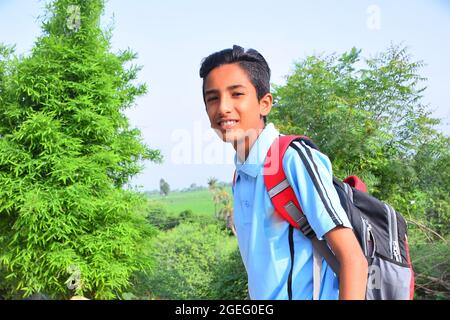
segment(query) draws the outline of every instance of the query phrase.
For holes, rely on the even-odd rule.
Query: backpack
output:
[[[389,205],[366,193],[366,185],[356,176],[351,176],[341,181],[333,176],[333,184],[336,190],[343,208],[346,213],[351,224],[355,235],[368,262],[369,268],[366,295],[366,300],[412,300],[414,295],[414,278],[407,239],[407,227],[405,219]],[[306,136],[279,136],[271,146],[266,157],[264,167],[264,182],[276,212],[282,216],[289,224],[289,241],[291,256],[291,261],[294,261],[293,238],[293,228],[298,229],[308,238],[312,241],[313,251],[313,297],[316,301],[319,297],[322,256],[337,276],[339,274],[339,263],[336,257],[324,240],[318,240],[301,208],[296,196],[285,175],[282,164],[283,157],[288,147],[299,148],[292,142],[297,141],[304,147],[308,146],[314,149],[319,150],[315,144]],[[320,188],[310,165],[302,152],[298,152],[318,192]],[[292,273],[293,263],[288,279],[288,297],[292,300]]]

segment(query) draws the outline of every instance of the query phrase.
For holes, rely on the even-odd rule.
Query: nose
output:
[[[233,107],[233,101],[226,96],[223,96],[220,100],[219,106],[218,110],[220,114],[224,114],[229,113],[232,111]]]

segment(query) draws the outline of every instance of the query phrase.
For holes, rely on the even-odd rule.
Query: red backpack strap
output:
[[[339,276],[340,265],[334,254],[324,240],[318,240],[306,217],[303,213],[295,193],[286,177],[282,163],[284,155],[290,144],[294,141],[303,141],[310,146],[317,149],[310,139],[304,136],[279,136],[271,146],[267,154],[264,166],[264,182],[269,195],[276,212],[280,214],[288,223],[302,232],[307,237],[312,241],[314,253],[314,260],[318,262],[313,264],[314,274],[313,278],[314,286],[314,295],[317,299],[320,291],[320,265],[319,260],[316,256],[316,253],[325,259],[335,273]]]
[[[294,191],[287,180],[282,163],[284,155],[290,144],[295,140],[310,140],[306,137],[300,136],[279,136],[272,144],[266,156],[264,167],[264,181],[273,205],[276,211],[294,227],[301,230],[304,235],[310,237],[315,235],[301,209],[300,205]]]

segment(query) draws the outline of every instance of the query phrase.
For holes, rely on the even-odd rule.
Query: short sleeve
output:
[[[283,159],[283,166],[286,176],[294,191],[301,206],[302,210],[316,234],[318,239],[322,239],[325,234],[338,226],[343,226],[348,228],[352,228],[348,218],[340,203],[339,197],[334,187],[331,163],[327,156],[316,150],[311,148],[304,143],[295,141],[287,150]]]

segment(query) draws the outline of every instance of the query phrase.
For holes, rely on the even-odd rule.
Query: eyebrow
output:
[[[229,91],[239,88],[246,88],[245,86],[240,84],[235,84],[237,85],[232,85],[228,87],[227,88],[228,92]],[[209,94],[217,93],[220,91],[216,89],[210,89],[205,92],[205,96]]]

